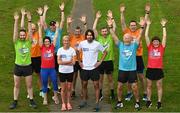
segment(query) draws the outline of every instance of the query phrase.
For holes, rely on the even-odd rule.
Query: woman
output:
[[[161,23],[163,29],[163,33],[162,44],[159,37],[155,36],[152,38],[151,42],[150,42],[148,34],[149,34],[149,27],[151,23],[150,20],[147,20],[147,27],[145,33],[145,38],[148,50],[148,61],[146,74],[147,82],[147,94],[148,100],[146,104],[147,108],[151,107],[152,103],[151,101],[152,87],[152,81],[156,81],[157,90],[158,96],[157,109],[160,109],[161,107],[162,91],[162,81],[164,76],[163,69],[163,58],[164,52],[166,45],[166,26],[167,20],[163,19],[162,18]]]
[[[74,70],[73,66],[75,63],[75,58],[76,54],[75,50],[71,47],[70,48],[70,43],[69,36],[64,36],[63,39],[63,47],[59,48],[58,52],[57,52],[59,68],[59,71],[61,86],[62,89],[61,90],[62,107],[61,109],[63,111],[67,110],[71,110],[72,108],[70,100],[71,100],[72,83],[73,79],[73,74]],[[67,99],[67,103],[65,103],[65,98]]]

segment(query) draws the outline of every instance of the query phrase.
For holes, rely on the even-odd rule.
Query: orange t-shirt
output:
[[[41,56],[41,52],[39,44],[39,36],[38,32],[35,32],[32,36],[32,42],[31,53],[31,57],[40,57]]]
[[[131,35],[131,36],[138,37],[140,34],[140,29],[137,29],[137,30],[133,32],[128,28],[126,28],[123,33],[126,34],[127,33]],[[142,41],[140,41],[139,46],[136,53],[137,56],[142,56],[143,54],[143,48]]]
[[[81,34],[79,37],[77,37],[73,34],[71,34],[70,37],[70,46],[75,49],[78,47],[80,42],[84,40],[85,40],[85,36]],[[80,58],[82,61],[82,50],[80,53]],[[76,62],[78,60],[76,57]]]

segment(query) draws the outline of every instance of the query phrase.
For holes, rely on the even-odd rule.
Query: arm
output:
[[[42,36],[42,26],[40,22],[39,20],[37,24],[38,24],[38,29],[39,41],[39,46],[41,47],[43,43]]]
[[[72,60],[75,58],[73,58],[69,61],[62,61],[62,60],[59,55],[57,59],[58,60],[58,64],[61,65],[74,65],[75,62]]]
[[[47,11],[49,7],[46,5],[44,7],[43,20],[42,24],[43,23],[42,25],[45,31],[47,29],[46,16]]]
[[[140,17],[140,22],[139,23],[141,27],[140,29],[140,33],[138,37],[137,38],[137,42],[139,43],[141,41],[142,35],[144,32],[145,20],[145,18],[144,17]]]
[[[161,24],[163,28],[163,32],[162,45],[164,48],[166,45],[166,36],[167,38],[166,26],[167,20],[166,19],[162,19],[161,22]]]
[[[84,28],[83,32],[84,30],[83,35],[87,29],[87,20],[86,22],[87,18],[85,15],[82,15],[80,19],[80,20],[83,24]]]
[[[41,25],[42,28],[43,22],[43,10],[40,6],[37,10],[37,12],[40,18],[40,21],[39,21]]]
[[[56,46],[56,42],[58,35],[59,29],[58,31],[59,27],[59,23],[57,21],[56,24],[56,29],[54,38],[53,43],[54,46]]]
[[[71,16],[68,16],[67,19],[67,33],[69,34],[73,33],[72,32],[71,26],[72,22],[73,21]]]
[[[116,24],[114,20],[113,15],[111,10],[108,10],[107,17],[108,15],[108,19],[111,19],[113,23],[113,30],[115,33],[116,28]]]
[[[93,26],[93,30],[95,34],[95,38],[96,37],[98,36],[98,32],[96,28],[97,24],[98,21],[101,16],[101,12],[99,10],[96,14],[96,18],[95,18]]]
[[[147,27],[146,25],[145,36],[146,45],[149,46],[150,45],[149,34],[149,29],[151,22],[148,18],[146,21]]]
[[[15,42],[17,40],[18,36],[18,22],[19,16],[17,12],[14,13],[14,18],[15,22],[14,23],[14,27],[13,38],[13,42]]]
[[[21,16],[22,14],[21,21],[21,26],[20,24],[21,29],[25,29],[24,23],[24,19],[26,14],[25,9],[22,8],[21,11]]]
[[[150,8],[150,3],[147,3],[145,6],[145,22],[149,17],[150,10],[151,6]]]
[[[28,38],[31,42],[32,40],[32,28],[31,17],[31,13],[29,12],[27,12],[28,25]]]
[[[119,41],[119,40],[113,29],[113,25],[112,27],[113,21],[110,19],[108,19],[107,22],[110,32],[111,35],[116,45],[118,45]]]
[[[64,3],[62,3],[59,7],[61,11],[61,19],[59,28],[62,29],[64,25],[65,18],[64,13]]]
[[[121,26],[123,31],[125,31],[125,30],[127,27],[125,21],[124,13],[125,9],[125,8],[124,4],[121,4],[120,6],[121,18]]]

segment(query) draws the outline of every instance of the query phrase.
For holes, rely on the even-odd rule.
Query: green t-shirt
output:
[[[97,37],[97,41],[101,44],[102,44],[104,48],[105,46],[107,53],[107,54],[104,60],[105,61],[114,60],[114,50],[113,49],[114,43],[111,35],[110,34],[106,36],[108,37],[104,38],[103,36],[99,35]],[[98,55],[98,59],[99,61],[102,57],[102,53],[100,51]]]
[[[17,39],[14,44],[15,48],[15,52],[16,56],[15,60],[15,64],[23,66],[30,65],[31,63],[31,55],[30,54],[31,44],[30,40],[21,41],[20,39]]]

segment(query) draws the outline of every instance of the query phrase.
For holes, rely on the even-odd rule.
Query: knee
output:
[[[20,82],[19,84],[18,82],[14,84],[14,88],[15,88],[19,89],[20,87]]]
[[[132,84],[132,90],[137,90],[138,88],[137,84]]]

